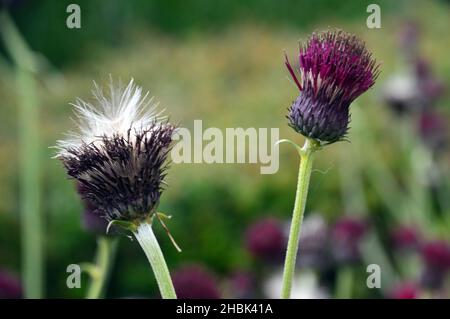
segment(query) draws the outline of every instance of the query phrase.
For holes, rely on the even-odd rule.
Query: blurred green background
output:
[[[90,101],[92,81],[106,85],[110,75],[125,82],[132,78],[158,100],[172,120],[191,129],[194,119],[202,119],[204,127],[279,127],[281,138],[289,138],[300,144],[304,139],[286,125],[286,109],[299,93],[288,79],[284,63],[283,49],[294,61],[298,46],[311,32],[329,27],[341,28],[360,36],[381,64],[382,73],[374,87],[354,104],[350,143],[336,143],[317,154],[305,215],[318,211],[331,226],[342,214],[367,218],[371,226],[360,267],[354,267],[355,277],[350,297],[384,297],[398,282],[419,280],[420,271],[404,279],[388,238],[391,229],[404,224],[417,226],[425,239],[450,240],[450,206],[448,202],[449,152],[446,148],[437,155],[425,146],[415,128],[416,116],[395,116],[383,100],[382,86],[390,76],[408,68],[398,41],[398,34],[406,21],[414,21],[420,28],[419,48],[421,56],[430,61],[435,75],[447,88],[450,81],[450,36],[449,1],[377,1],[381,8],[382,29],[366,28],[367,5],[374,1],[271,1],[267,0],[193,1],[117,1],[13,1],[8,10],[23,39],[34,53],[36,72],[31,76],[36,85],[34,103],[38,113],[36,142],[41,195],[39,207],[43,217],[45,273],[45,296],[53,298],[84,297],[89,277],[83,276],[81,289],[66,288],[66,265],[93,260],[96,249],[96,236],[85,231],[81,222],[83,208],[72,181],[68,180],[60,162],[51,158],[55,151],[50,148],[67,131],[73,128],[70,103],[77,97]],[[277,266],[272,264],[261,267],[265,262],[253,256],[245,246],[245,233],[248,226],[264,217],[271,216],[287,222],[291,216],[297,175],[298,159],[292,146],[280,146],[280,170],[274,175],[260,175],[259,164],[178,164],[171,167],[168,177],[169,186],[162,196],[160,210],[173,216],[167,225],[184,252],[178,254],[160,226],[155,228],[170,268],[175,270],[185,264],[201,264],[214,274],[222,292],[228,278],[237,270],[253,274],[257,289]],[[15,61],[2,39],[0,47],[0,268],[20,277],[21,271],[20,207],[21,203],[20,181],[21,167],[20,134],[23,129],[19,112],[20,94],[27,94],[20,82]],[[137,244],[122,236],[106,297],[157,296],[156,284],[143,254]],[[367,289],[365,266],[370,263],[381,264],[382,269],[392,268],[395,279],[384,284],[381,290]],[[81,29],[68,29],[65,24],[67,5],[74,2],[81,6]],[[330,297],[335,296],[338,268],[320,277]],[[450,98],[445,93],[432,108],[445,116],[449,113]],[[438,197],[427,182],[431,171],[439,173]]]

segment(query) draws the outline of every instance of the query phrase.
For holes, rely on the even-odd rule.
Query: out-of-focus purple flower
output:
[[[385,84],[383,90],[383,97],[389,106],[394,110],[395,114],[402,115],[426,110],[435,105],[436,101],[442,96],[445,90],[444,84],[432,72],[431,64],[425,59],[419,56],[418,47],[418,26],[414,21],[409,21],[401,27],[400,38],[400,45],[407,58],[407,69],[410,71],[392,76]]]
[[[5,270],[0,270],[0,299],[14,299],[21,298],[22,296],[22,289],[21,284],[18,278],[8,272],[4,271]]]
[[[418,298],[420,293],[419,289],[416,284],[415,284],[411,282],[406,282],[398,284],[394,287],[390,293],[390,298],[395,299],[416,299]]]
[[[419,117],[419,121],[418,125],[419,133],[423,141],[431,150],[435,151],[439,151],[443,150],[447,146],[449,137],[448,125],[450,124],[449,119],[438,113],[430,110],[422,112]]]
[[[287,57],[285,63],[300,92],[299,96],[290,107],[288,115],[289,125],[297,132],[307,137],[328,143],[336,142],[344,138],[348,130],[348,125],[350,118],[349,108],[351,103],[374,84],[379,72],[377,64],[363,42],[355,36],[342,31],[332,31],[314,33],[305,45],[300,47],[299,58],[299,68],[300,78],[297,77]]]
[[[267,218],[260,220],[250,226],[246,232],[245,236],[246,246],[249,252],[254,256],[272,262],[277,262],[281,261],[284,255],[286,247],[286,237],[281,222],[273,218]]]
[[[300,247],[297,265],[300,267],[310,267],[314,269],[325,269],[329,262],[328,253],[328,226],[322,216],[318,214],[313,214],[307,216],[304,220],[300,237]]]
[[[439,240],[434,240],[436,241],[431,241],[425,244],[422,248],[422,256],[426,265],[432,268],[444,270],[448,270],[450,267],[450,246],[447,242]]]
[[[106,230],[108,225],[108,221],[97,212],[94,204],[90,200],[86,198],[82,198],[82,202],[84,206],[84,211],[82,217],[82,226],[88,231],[94,234],[99,235],[106,235]],[[80,184],[77,184],[77,190],[79,194],[81,188]]]
[[[440,289],[450,268],[450,246],[447,242],[439,240],[434,240],[436,241],[431,241],[423,245],[422,250],[422,258],[425,266],[422,275],[421,279],[421,283],[424,287],[432,289]]]
[[[431,106],[444,94],[445,88],[443,83],[433,74],[431,66],[429,62],[423,58],[418,58],[415,65],[416,69],[416,73],[417,79],[418,89],[421,95],[422,102],[426,106]]]
[[[422,109],[423,107],[422,103],[420,103],[420,95],[417,86],[417,81],[414,75],[407,73],[403,74],[397,74],[390,77],[383,86],[382,94],[382,98],[391,109],[395,115],[401,116],[407,114],[414,113]]]
[[[334,224],[331,235],[332,237],[331,246],[333,254],[337,262],[346,263],[350,263],[359,261],[361,257],[360,248],[360,243],[368,229],[367,221],[356,217],[342,217]]]
[[[198,265],[189,265],[181,268],[174,272],[172,279],[178,299],[218,299],[222,296],[219,290],[217,281],[213,274],[211,273],[202,266]]]
[[[393,229],[391,233],[391,238],[393,246],[398,250],[403,252],[406,251],[411,251],[416,250],[419,246],[420,240],[420,236],[418,231],[415,227],[402,225]]]
[[[400,47],[407,57],[411,59],[414,59],[417,53],[418,49],[418,43],[420,31],[419,25],[414,21],[405,21],[400,28],[399,36],[398,37]]]
[[[108,222],[103,218],[97,214],[92,210],[88,209],[85,209],[85,210],[82,217],[82,223],[84,228],[90,232],[91,232],[97,235],[106,235],[107,225],[108,227]]]
[[[246,272],[240,271],[236,271],[230,276],[228,280],[228,284],[229,294],[231,298],[240,299],[247,299],[255,297],[255,286],[254,280],[250,274]]]

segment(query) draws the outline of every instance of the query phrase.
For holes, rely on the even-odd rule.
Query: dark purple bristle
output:
[[[143,219],[149,216],[157,208],[163,188],[163,182],[167,168],[166,161],[170,148],[175,127],[167,123],[154,123],[144,131],[136,132],[129,131],[127,136],[116,135],[112,137],[102,137],[97,143],[85,144],[79,148],[66,150],[70,155],[62,156],[62,160],[69,175],[77,181],[79,194],[95,207],[95,212],[109,220],[126,220],[130,221]]]

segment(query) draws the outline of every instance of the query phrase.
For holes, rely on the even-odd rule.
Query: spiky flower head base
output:
[[[285,63],[293,79],[301,92],[299,96],[291,106],[287,117],[292,128],[306,137],[328,144],[342,140],[347,133],[350,116],[349,108],[351,103],[374,84],[379,72],[378,67],[370,52],[365,48],[365,44],[355,36],[341,31],[327,31],[318,34],[314,33],[304,46],[299,47],[299,66],[300,80],[296,75],[287,57]]]
[[[140,88],[135,86],[132,80],[126,88],[115,87],[111,81],[109,96],[105,96],[100,88],[96,84],[94,92],[97,104],[93,105],[80,100],[74,105],[80,133],[72,133],[70,138],[58,142],[58,153],[56,157],[62,160],[69,176],[77,180],[78,190],[81,196],[90,202],[96,208],[95,212],[108,220],[141,221],[152,216],[158,206],[164,183],[165,172],[167,168],[166,162],[175,129],[167,120],[155,112],[155,106],[151,104],[151,99],[147,99],[147,94],[142,97]]]

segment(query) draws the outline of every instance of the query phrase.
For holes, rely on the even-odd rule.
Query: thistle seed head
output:
[[[103,95],[97,85],[94,94],[98,104],[94,105],[80,101],[75,106],[75,111],[78,116],[80,132],[72,135],[69,139],[58,142],[58,152],[56,156],[63,162],[69,176],[77,181],[78,191],[83,198],[91,203],[95,209],[95,213],[101,215],[109,221],[114,220],[139,221],[152,216],[158,206],[161,194],[163,190],[167,166],[166,162],[170,149],[173,134],[176,128],[165,119],[158,116],[153,107],[148,108],[149,104],[144,102],[148,94],[141,98],[141,89],[135,86],[132,81],[125,89],[117,89],[111,84],[111,94],[107,97]]]

